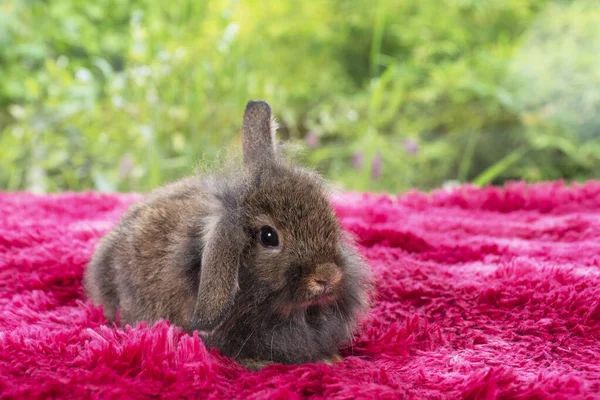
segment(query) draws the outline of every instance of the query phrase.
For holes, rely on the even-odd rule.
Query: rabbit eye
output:
[[[262,245],[266,247],[275,247],[279,246],[279,240],[278,235],[274,228],[267,226],[263,226],[260,230],[260,240]]]

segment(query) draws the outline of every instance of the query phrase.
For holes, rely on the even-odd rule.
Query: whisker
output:
[[[350,337],[351,353],[353,356],[354,354],[354,350],[353,343],[355,339],[355,335],[351,332],[348,326],[346,326],[346,329]]]
[[[335,300],[336,311],[337,310],[340,317],[340,320],[345,323],[345,320],[342,314],[339,305],[337,297]]]
[[[350,339],[351,353],[354,356],[354,352],[353,343],[355,339],[355,338],[351,331],[350,330],[346,320],[342,314],[341,311],[338,301],[338,299],[335,299],[335,305],[341,320],[344,325],[345,328]]]
[[[270,350],[270,360],[273,360],[273,344],[274,334],[275,326],[272,331],[271,345]]]
[[[256,330],[256,326],[252,332],[251,330],[251,332],[246,339],[242,345],[240,349],[237,353],[234,358],[237,358],[243,349],[245,345]]]

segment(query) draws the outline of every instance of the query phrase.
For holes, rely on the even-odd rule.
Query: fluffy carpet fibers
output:
[[[411,193],[396,197],[347,193],[334,201],[345,228],[354,233],[378,280],[375,307],[353,342],[342,350],[344,362],[332,365],[271,366],[259,372],[250,372],[214,351],[207,351],[196,335],[190,336],[164,322],[119,329],[106,325],[100,310],[89,305],[83,295],[81,281],[83,271],[99,238],[114,224],[136,195],[68,194],[42,197],[24,193],[0,193],[0,397],[5,398],[57,397],[62,398],[273,398],[290,399],[306,397],[395,399],[400,398],[444,399],[449,398],[559,398],[563,399],[600,398],[600,183],[591,183],[567,187],[559,183],[528,185],[517,183],[501,188],[478,189],[466,187],[429,194]]]

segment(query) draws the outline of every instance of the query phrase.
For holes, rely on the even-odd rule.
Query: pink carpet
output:
[[[345,361],[337,365],[272,366],[252,374],[214,351],[208,352],[196,336],[190,336],[164,322],[121,330],[106,326],[101,312],[84,302],[81,284],[82,271],[99,237],[112,226],[135,195],[67,194],[56,196],[38,196],[20,193],[0,193],[0,398],[88,398],[189,397],[208,398],[291,399],[305,397],[394,399],[399,398],[569,399],[600,398],[600,183],[592,183],[567,187],[559,183],[536,185],[511,184],[505,188],[480,190],[466,187],[453,192],[438,191],[429,196],[413,192],[399,197],[347,194],[335,201],[344,226],[356,236],[378,279],[377,300],[369,320],[352,345],[343,350]]]

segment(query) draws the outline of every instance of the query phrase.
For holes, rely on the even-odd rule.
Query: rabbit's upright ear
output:
[[[198,293],[195,308],[191,320],[190,326],[191,330],[209,331],[215,328],[227,314],[233,304],[236,293],[239,289],[238,276],[241,254],[241,236],[240,228],[234,223],[234,219],[226,215],[216,219],[207,229],[205,236],[205,244],[202,256]]]
[[[249,101],[245,109],[242,136],[244,166],[249,167],[270,160],[275,156],[275,142],[274,138],[276,125],[273,119],[271,107],[265,101]]]

